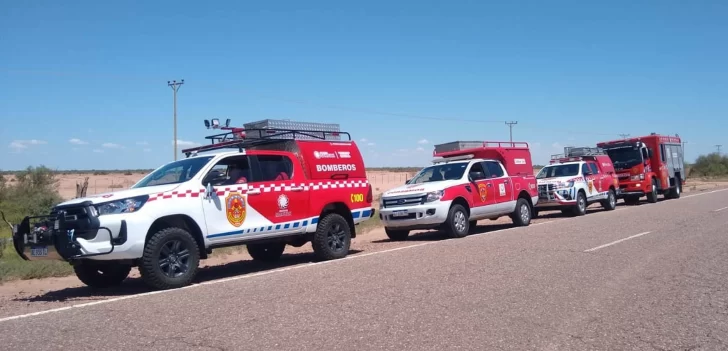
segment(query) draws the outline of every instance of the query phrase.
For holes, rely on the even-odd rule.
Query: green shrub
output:
[[[690,171],[689,175],[697,177],[723,177],[728,176],[728,156],[722,155],[716,152],[706,155],[702,155],[697,158],[694,164],[691,165]]]

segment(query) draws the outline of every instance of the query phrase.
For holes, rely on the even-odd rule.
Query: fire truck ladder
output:
[[[307,130],[264,128],[256,129],[228,128],[233,131],[208,136],[204,138],[211,141],[211,144],[182,150],[186,157],[202,152],[223,149],[238,149],[241,153],[246,148],[267,144],[278,143],[295,140],[312,140],[329,141],[334,140],[339,141],[341,136],[348,137],[343,141],[351,141],[351,135],[347,132],[337,132],[318,130]],[[245,132],[248,135],[253,134],[257,137],[240,137],[241,132]]]

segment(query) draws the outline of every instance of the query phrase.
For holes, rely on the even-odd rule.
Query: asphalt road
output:
[[[412,241],[412,246],[358,255],[342,260],[296,266],[208,282],[184,289],[126,297],[14,319],[0,319],[0,345],[6,350],[126,350],[151,349],[220,350],[527,350],[728,350],[728,190],[679,199],[628,207],[519,228],[484,233],[461,239],[437,241]]]

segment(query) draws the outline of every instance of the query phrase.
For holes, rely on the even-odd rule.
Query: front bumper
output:
[[[438,228],[442,223],[446,222],[448,214],[452,201],[434,201],[432,202],[407,206],[400,206],[385,208],[380,208],[379,212],[380,218],[386,228],[395,228],[404,230],[425,229]]]
[[[576,195],[577,191],[576,187],[564,188],[558,188],[551,184],[542,184],[538,186],[538,201],[534,207],[537,208],[548,208],[568,206],[576,205]]]
[[[646,195],[649,191],[650,181],[641,180],[639,181],[620,181],[619,183],[618,197],[631,196],[642,196]]]
[[[13,243],[16,251],[20,257],[26,260],[58,260],[71,261],[88,258],[108,260],[113,259],[125,259],[136,258],[134,252],[139,251],[138,243],[128,241],[130,229],[135,223],[129,221],[128,217],[123,215],[111,215],[97,216],[90,201],[68,207],[57,208],[53,214],[44,216],[25,217],[22,222],[13,228]],[[143,240],[141,248],[143,251]]]

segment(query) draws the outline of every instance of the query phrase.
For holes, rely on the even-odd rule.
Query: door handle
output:
[[[304,187],[293,187],[292,186],[291,191],[303,191],[304,189]]]
[[[488,182],[487,187],[492,187],[492,185],[493,184],[489,183]]]
[[[261,193],[260,189],[255,189],[256,188],[252,189],[249,189],[247,192],[248,195],[257,195]]]
[[[504,180],[504,184],[509,184],[509,181],[508,180]]]

